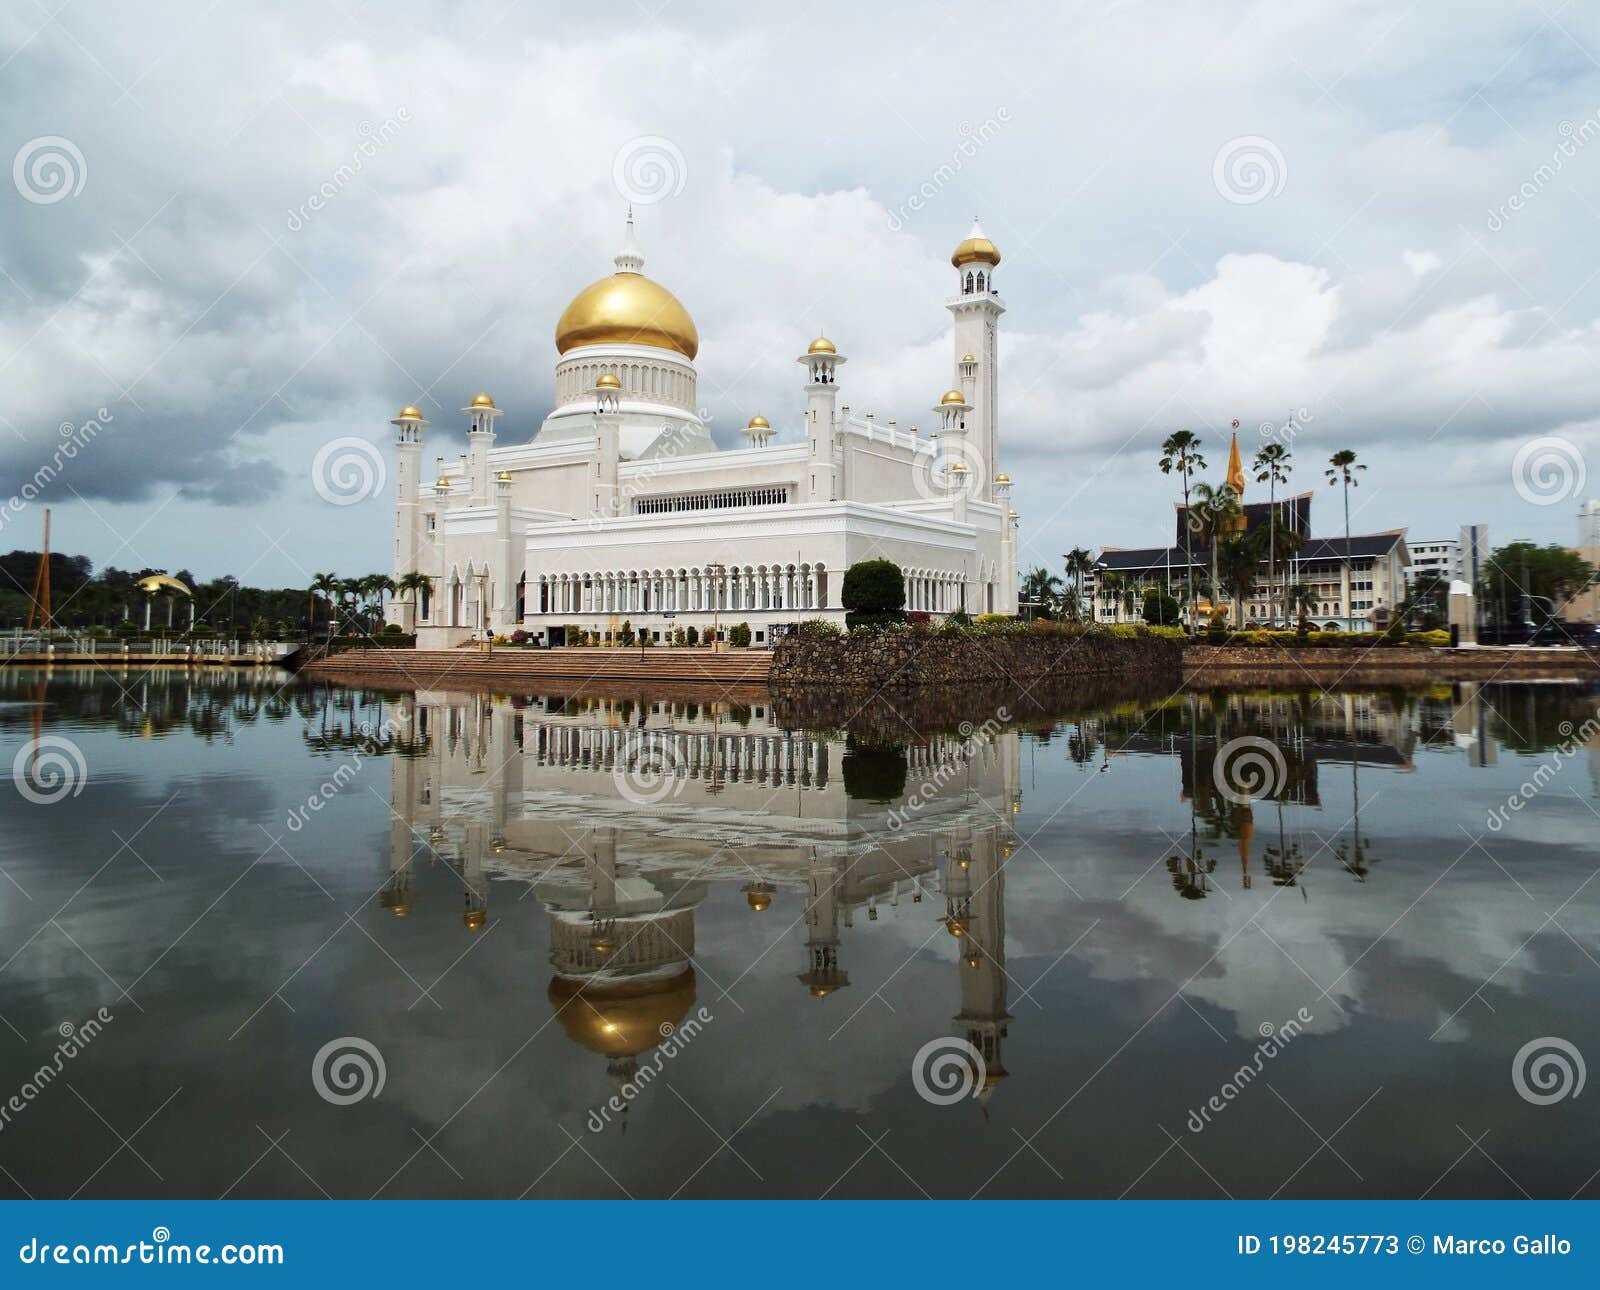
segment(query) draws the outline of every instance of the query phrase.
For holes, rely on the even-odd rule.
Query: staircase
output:
[[[562,648],[537,650],[500,647],[489,653],[470,646],[450,650],[374,649],[346,651],[308,663],[303,674],[311,678],[335,680],[377,677],[429,687],[471,687],[475,681],[509,681],[582,683],[596,681],[660,682],[718,687],[767,684],[772,660],[771,651],[744,649],[718,653],[702,648]]]

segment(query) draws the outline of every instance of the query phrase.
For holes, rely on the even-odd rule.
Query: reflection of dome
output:
[[[486,911],[480,910],[470,910],[463,913],[463,925],[470,931],[476,931],[482,928],[486,922]]]
[[[560,976],[552,978],[547,995],[568,1038],[588,1050],[612,1058],[637,1055],[661,1043],[671,1031],[662,1027],[676,1028],[696,999],[696,977],[691,967],[671,978],[599,986]]]
[[[386,887],[379,895],[380,907],[389,910],[395,917],[406,917],[412,908],[412,895],[409,887]]]
[[[837,987],[820,985],[813,985],[809,987],[809,993],[812,997],[822,999],[832,994]]]
[[[681,303],[668,290],[637,272],[622,271],[589,285],[574,298],[560,317],[556,330],[556,348],[562,355],[575,347],[599,344],[634,344],[672,350],[692,360],[697,354],[699,341],[695,324]]]
[[[770,893],[761,891],[750,891],[747,895],[748,906],[752,911],[762,912],[770,907],[772,898]]]
[[[946,920],[946,927],[950,935],[957,938],[963,937],[967,930],[964,922],[958,918],[952,916]]]

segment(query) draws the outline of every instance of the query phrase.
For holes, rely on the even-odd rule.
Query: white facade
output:
[[[798,360],[802,370],[792,417],[751,417],[744,448],[718,450],[698,409],[694,325],[672,295],[645,278],[631,220],[616,272],[575,297],[557,329],[556,404],[529,440],[509,442],[494,401],[481,394],[469,405],[468,453],[423,472],[422,414],[409,406],[398,418],[395,578],[425,574],[428,588],[394,597],[389,618],[417,634],[422,647],[449,647],[475,636],[524,629],[545,642],[561,643],[572,629],[615,635],[624,623],[664,643],[677,627],[749,624],[758,641],[803,618],[844,619],[839,594],[845,569],[862,559],[889,558],[906,573],[908,610],[1016,613],[1016,524],[1007,476],[998,473],[997,324],[1004,310],[992,281],[999,254],[976,226],[956,250],[951,387],[936,399],[933,431],[921,433],[851,411],[836,382],[845,357],[822,336]],[[772,442],[789,425],[791,442]]]

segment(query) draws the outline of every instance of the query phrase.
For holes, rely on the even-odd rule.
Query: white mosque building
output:
[[[1010,478],[998,472],[997,326],[1004,309],[993,279],[1001,254],[976,224],[954,251],[953,357],[950,389],[937,395],[930,432],[841,405],[839,380],[846,357],[830,338],[818,336],[800,357],[799,441],[773,442],[785,420],[752,415],[740,449],[718,449],[698,409],[696,325],[676,296],[646,276],[631,217],[615,271],[577,293],[556,324],[555,406],[528,441],[501,431],[502,410],[487,393],[470,400],[466,454],[423,473],[423,415],[412,405],[398,415],[395,579],[419,572],[431,581],[419,595],[394,597],[389,618],[417,634],[420,648],[452,647],[476,635],[526,630],[546,644],[564,644],[571,629],[614,634],[623,624],[667,641],[676,627],[712,628],[745,621],[762,643],[803,617],[842,620],[841,583],[849,565],[872,557],[894,560],[905,573],[908,608],[936,615],[1017,611],[1016,513],[1010,507]]]

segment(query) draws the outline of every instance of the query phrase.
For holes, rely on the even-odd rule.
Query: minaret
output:
[[[836,367],[847,360],[837,350],[833,342],[824,336],[818,336],[798,360],[807,370],[805,428],[808,450],[806,492],[808,501],[840,501],[840,466],[836,459],[839,424],[836,408],[837,396]]]
[[[768,420],[763,416],[757,415],[751,417],[747,426],[743,432],[747,438],[751,448],[761,448],[766,446],[770,441],[774,433]]]
[[[598,444],[592,491],[592,516],[596,519],[618,515],[620,506],[619,483],[621,419],[620,410],[621,381],[614,373],[604,372],[597,378],[594,390],[596,404],[595,427]],[[632,225],[630,212],[629,231],[630,242]],[[623,257],[618,256],[619,265]]]
[[[396,582],[405,575],[418,570],[421,541],[420,488],[421,430],[429,424],[416,406],[408,404],[390,423],[398,428],[396,455],[396,539],[393,575]],[[399,597],[389,600],[386,618],[408,630],[414,630],[416,624],[403,621],[410,612],[410,605]]]
[[[1002,511],[1001,543],[996,595],[995,612],[1013,614],[1018,613],[1018,565],[1016,525],[1017,513],[1011,507],[1012,482],[1009,475],[1003,472],[994,477],[995,501]]]
[[[490,396],[479,392],[462,412],[469,416],[468,442],[465,471],[469,495],[468,506],[484,506],[490,504],[489,452],[495,441],[493,422],[501,413]]]
[[[510,518],[512,478],[509,472],[501,471],[495,475],[494,491],[496,548],[497,611],[493,624],[498,630],[507,633],[521,626],[517,603],[518,593],[519,563],[512,538]]]
[[[998,469],[997,360],[997,324],[1005,309],[994,286],[994,272],[1002,256],[985,234],[975,218],[971,231],[953,252],[951,260],[957,274],[957,294],[946,303],[954,318],[954,351],[960,392],[972,408],[967,421],[971,446],[981,460],[981,473],[976,496],[983,501],[994,501],[993,478]]]

